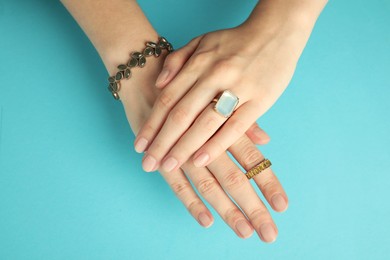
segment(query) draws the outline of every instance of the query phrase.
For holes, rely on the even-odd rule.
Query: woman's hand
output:
[[[249,181],[244,174],[226,153],[222,153],[216,160],[207,167],[196,168],[191,161],[183,163],[182,169],[177,169],[170,173],[160,170],[163,177],[194,218],[204,227],[209,227],[213,222],[213,216],[194,190],[189,180],[190,179],[199,192],[210,204],[239,237],[244,238],[250,237],[255,229],[263,241],[268,242],[274,241],[277,235],[277,228],[264,204],[258,196]],[[152,106],[160,91],[154,87],[155,80],[162,66],[162,59],[151,62],[141,70],[134,71],[132,79],[123,82],[119,94],[125,109],[128,120],[133,131],[137,133],[140,127],[152,110]],[[249,131],[230,147],[229,151],[233,156],[247,171],[263,160],[263,156],[256,147],[253,141],[263,144],[269,140],[268,136],[254,124]],[[273,209],[279,212],[287,210],[287,196],[280,183],[270,168],[253,178],[256,183]],[[228,193],[237,202],[238,206],[229,198]]]
[[[291,80],[299,57],[308,37],[298,25],[301,18],[281,22],[279,16],[277,21],[272,21],[280,27],[273,25],[269,28],[260,30],[248,22],[236,28],[215,31],[195,38],[187,45],[169,55],[156,84],[160,88],[164,87],[155,104],[151,114],[136,137],[135,148],[138,152],[148,151],[143,161],[143,167],[145,171],[154,171],[161,166],[167,172],[178,169],[192,156],[194,164],[198,167],[206,166],[220,155],[244,134],[252,124],[272,106],[283,92]],[[228,90],[239,98],[238,106],[230,118],[226,118],[214,110],[212,100],[224,90]]]
[[[135,146],[136,150],[140,152],[148,149],[143,166],[145,171],[152,171],[158,169],[162,161],[162,166],[165,171],[177,170],[196,151],[194,158],[195,165],[199,167],[206,166],[222,153],[247,131],[250,125],[272,105],[281,94],[290,80],[294,70],[296,61],[289,53],[289,47],[285,47],[279,39],[273,39],[257,47],[253,42],[252,35],[247,33],[242,27],[212,32],[194,39],[189,44],[168,56],[164,70],[156,84],[161,87],[165,87],[154,106],[152,113],[137,136]],[[238,108],[228,120],[214,111],[212,101],[220,92],[227,89],[239,97]],[[182,61],[186,62],[181,69]]]

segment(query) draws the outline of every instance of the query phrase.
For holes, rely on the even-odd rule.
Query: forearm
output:
[[[143,50],[145,40],[152,41],[157,41],[158,34],[148,20],[135,0],[63,0],[61,1],[83,30],[90,40],[98,52],[110,74],[116,71],[116,66],[124,62],[129,56],[129,50]]]

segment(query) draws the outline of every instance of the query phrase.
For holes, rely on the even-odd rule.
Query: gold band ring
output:
[[[250,179],[254,177],[256,175],[260,173],[271,166],[273,164],[267,159],[262,160],[259,164],[252,168],[245,174],[248,179]]]

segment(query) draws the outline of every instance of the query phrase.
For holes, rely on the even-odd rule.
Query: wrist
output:
[[[158,38],[158,33],[152,29],[142,31],[134,30],[128,33],[113,38],[110,44],[104,45],[99,48],[98,52],[109,74],[112,75],[116,73],[118,69],[117,68],[118,65],[127,63],[130,57],[131,52],[141,52],[145,47],[145,41],[157,42]]]
[[[163,62],[163,57],[173,50],[171,44],[163,37],[157,36],[157,40],[148,39],[144,40],[143,47],[136,50],[128,51],[130,57],[123,61],[124,57],[122,57],[120,62],[113,62],[120,59],[116,51],[113,56],[109,55],[103,58],[110,75],[108,79],[110,83],[108,88],[116,99],[125,99],[138,88],[140,88],[148,93],[152,91],[151,86],[154,90],[155,82],[157,75],[161,68]],[[153,84],[142,84],[150,87],[148,88],[139,85],[139,82],[143,82],[138,80],[138,84],[134,84],[139,75],[143,76],[147,72],[146,78],[154,80]],[[138,71],[142,71],[138,74],[135,77],[133,73]],[[126,90],[120,91],[126,86]],[[126,84],[129,80],[131,84]],[[119,53],[124,52],[124,51],[119,51]],[[158,60],[162,60],[159,63]],[[122,50],[122,48],[118,49]]]
[[[274,42],[279,45],[288,47],[293,56],[298,59],[310,35],[318,16],[327,2],[326,0],[306,1],[297,1],[293,0],[289,1],[281,0],[265,0],[258,3],[246,21],[235,29],[241,30],[240,35],[248,35],[248,43],[245,47],[251,54],[255,54],[271,42]]]
[[[142,98],[146,102],[152,106],[156,97],[160,91],[155,85],[158,76],[161,71],[164,64],[165,57],[168,55],[165,51],[158,57],[151,56],[146,58],[147,62],[143,68],[138,67],[132,68],[132,74],[130,78],[121,80],[121,88],[118,93],[123,104],[131,107],[136,106],[138,102],[138,98]]]

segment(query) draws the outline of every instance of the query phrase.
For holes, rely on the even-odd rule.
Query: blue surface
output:
[[[159,175],[143,173],[140,162],[141,158],[132,148],[133,136],[119,102],[115,102],[105,88],[107,74],[95,50],[64,8],[56,1],[10,1],[0,1],[0,164],[0,259],[384,259],[389,256],[390,170],[390,101],[390,6],[389,1],[331,1],[321,16],[300,61],[290,86],[278,102],[260,121],[273,140],[261,150],[274,162],[274,168],[289,195],[289,209],[283,214],[272,213],[280,232],[275,244],[263,244],[255,235],[246,241],[238,238],[213,211],[216,221],[210,229],[203,229],[195,222]],[[147,15],[160,33],[170,39],[177,49],[194,36],[211,30],[233,26],[244,20],[256,1],[235,0],[153,1],[139,1]]]

